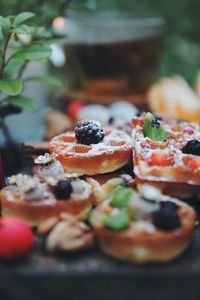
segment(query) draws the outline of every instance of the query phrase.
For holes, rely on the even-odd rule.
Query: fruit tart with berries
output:
[[[0,193],[2,216],[13,216],[18,217],[28,222],[32,226],[36,226],[41,222],[51,217],[59,216],[63,212],[67,213],[81,220],[85,220],[92,206],[93,200],[93,192],[90,184],[78,178],[69,178],[64,175],[59,178],[47,177],[43,177],[43,181],[40,181],[39,177],[19,174],[8,178],[9,183],[7,187],[3,188]]]
[[[200,189],[200,135],[199,124],[195,124],[189,123],[183,120],[165,121],[167,120],[159,120],[150,113],[145,113],[141,117],[133,119],[133,155],[134,171],[137,183],[149,183],[162,189],[164,193],[180,198],[185,199],[193,197],[197,200]]]
[[[175,258],[183,252],[189,245],[192,239],[196,220],[196,216],[193,208],[186,204],[174,198],[168,196],[164,196],[159,190],[152,186],[148,185],[143,185],[139,193],[128,187],[117,187],[110,195],[109,199],[103,202],[95,209],[90,218],[93,229],[102,250],[109,255],[119,259],[136,263],[157,262],[166,262]]]

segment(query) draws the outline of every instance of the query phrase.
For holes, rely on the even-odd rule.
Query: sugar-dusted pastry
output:
[[[196,218],[194,209],[185,203],[171,197],[162,195],[160,191],[149,185],[145,185],[141,189],[139,193],[129,188],[119,187],[114,190],[111,194],[110,199],[103,202],[95,209],[91,217],[91,223],[101,248],[105,253],[119,259],[136,263],[157,262],[164,262],[172,260],[182,253],[189,245],[192,239],[193,235]]]
[[[39,181],[38,177],[18,174],[20,175],[9,177],[9,185],[1,190],[0,194],[2,213],[3,216],[15,216],[23,219],[33,226],[37,225],[43,221],[50,217],[59,216],[61,212],[65,212],[77,217],[80,220],[86,219],[92,205],[92,189],[90,185],[84,181],[76,178],[76,179],[63,178],[57,181],[51,177],[46,177],[46,182],[42,183]]]
[[[147,113],[138,118],[133,118],[133,155],[134,171],[136,178],[136,183],[149,183],[158,187],[168,194],[176,197],[185,199],[194,196],[198,199],[200,188],[200,137],[199,124],[191,123],[184,121],[174,121],[158,120],[151,113]]]
[[[86,121],[80,121],[75,128],[75,132],[67,132],[57,136],[50,141],[50,147],[49,145],[50,152],[55,154],[57,159],[61,162],[66,172],[73,172],[85,175],[92,175],[112,172],[127,164],[127,162],[131,159],[132,151],[132,143],[131,139],[128,135],[121,131],[113,129],[103,129],[98,121],[84,120]]]

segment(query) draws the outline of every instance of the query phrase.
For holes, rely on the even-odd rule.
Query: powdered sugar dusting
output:
[[[26,192],[37,187],[40,183],[38,178],[36,177],[31,176],[27,175],[19,174],[18,175],[14,175],[8,178],[8,181],[10,185],[16,185],[21,191]]]
[[[121,131],[112,129],[106,129],[105,132],[105,136],[103,142],[101,142],[97,144],[86,145],[78,144],[73,138],[75,135],[71,132],[55,137],[52,141],[57,147],[57,150],[63,155],[68,154],[83,156],[93,156],[98,155],[104,153],[113,152],[113,151],[132,147],[132,141],[130,137],[125,133]]]

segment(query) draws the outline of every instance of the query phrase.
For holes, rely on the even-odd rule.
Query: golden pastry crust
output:
[[[133,221],[127,229],[119,231],[115,231],[108,228],[103,224],[101,219],[103,213],[108,213],[111,208],[109,199],[96,208],[92,216],[91,222],[93,227],[101,248],[106,254],[113,256],[119,259],[136,263],[155,262],[166,262],[175,258],[183,252],[187,248],[191,241],[193,234],[196,218],[194,209],[186,204],[179,201],[177,212],[181,221],[181,227],[172,231],[162,231],[157,229],[153,232],[139,228],[135,229]]]
[[[132,145],[131,138],[126,134],[121,131],[116,130],[112,129],[105,129],[105,137],[103,142],[101,143],[89,145],[85,145],[77,143],[74,132],[68,132],[57,136],[51,140],[49,146],[50,152],[54,153],[56,157],[62,164],[66,172],[72,173],[76,173],[84,175],[91,175],[102,174],[112,172],[124,166],[131,159],[132,151]]]

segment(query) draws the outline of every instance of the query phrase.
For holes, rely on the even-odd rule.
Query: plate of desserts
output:
[[[76,291],[77,280],[73,286],[72,279],[82,278],[79,284],[84,294],[92,289],[97,300],[104,296],[102,286],[106,287],[110,284],[108,279],[116,279],[108,290],[109,299],[121,299],[122,295],[129,295],[133,288],[136,297],[139,287],[143,288],[141,278],[145,279],[147,290],[154,296],[162,295],[166,284],[179,290],[179,296],[174,290],[172,294],[188,300],[187,290],[189,286],[197,290],[200,273],[200,229],[199,225],[200,177],[200,128],[196,111],[200,105],[193,93],[182,80],[175,78],[157,83],[149,92],[149,106],[154,113],[142,112],[129,103],[121,102],[113,104],[109,107],[93,104],[86,106],[76,100],[69,105],[67,113],[70,118],[58,112],[50,112],[46,119],[48,130],[46,134],[47,141],[40,143],[25,143],[24,148],[31,163],[30,172],[15,174],[7,178],[6,185],[0,192],[1,211],[0,228],[0,287],[8,296],[18,290],[18,298],[23,299],[24,292],[19,292],[20,278],[26,281],[27,293],[25,299],[30,298],[30,289],[33,299],[38,299],[37,287],[49,292],[49,299],[62,290],[63,294],[71,288]],[[183,102],[179,101],[182,96],[183,86],[185,94],[191,95],[193,111],[188,109],[183,120],[182,115]],[[175,100],[179,103],[161,115],[160,108]],[[91,285],[91,279],[100,278],[100,283],[94,289]],[[45,286],[45,281],[40,282],[41,278],[51,278],[54,284]],[[7,288],[7,279],[13,280],[13,288]],[[166,93],[166,87],[173,87],[173,93]],[[67,277],[70,284],[63,282]],[[166,289],[165,296],[170,296]],[[156,102],[151,100],[158,98]]]
[[[132,129],[130,134],[111,125],[103,127],[99,121],[93,120],[83,120],[78,122],[73,130],[58,135],[49,140],[47,153],[34,157],[31,174],[19,174],[8,177],[7,186],[0,191],[2,220],[11,220],[10,230],[18,228],[14,221],[21,220],[33,230],[35,238],[42,240],[42,250],[51,256],[58,253],[66,254],[66,258],[73,253],[90,252],[94,248],[114,260],[134,265],[153,263],[166,263],[176,260],[179,256],[186,257],[193,240],[197,221],[197,213],[193,204],[199,202],[200,176],[200,132],[198,123],[189,123],[183,120],[170,120],[156,117],[152,113],[148,112],[132,119]],[[7,254],[3,246],[0,255],[7,259],[16,258],[29,251],[23,251],[22,246],[17,244],[13,248],[9,237],[1,236],[7,247]],[[24,240],[24,247],[28,246]],[[17,246],[21,247],[18,251]]]

